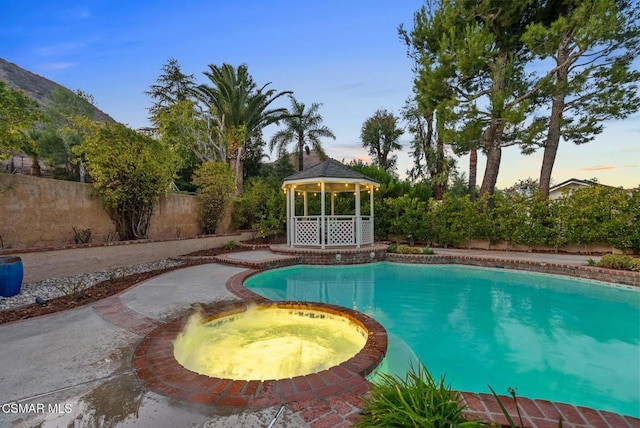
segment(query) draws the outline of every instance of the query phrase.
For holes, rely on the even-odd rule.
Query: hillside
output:
[[[50,101],[53,91],[57,88],[61,88],[68,89],[50,80],[22,68],[0,57],[0,80],[7,82],[9,86],[24,91],[25,94],[33,98],[42,106],[46,106]],[[115,120],[107,114],[95,107],[95,112],[94,119],[106,122],[115,122]]]

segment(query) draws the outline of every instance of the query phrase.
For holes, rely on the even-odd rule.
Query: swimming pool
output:
[[[488,392],[487,383],[499,393],[506,394],[509,387],[514,387],[520,396],[562,402],[605,410],[636,417],[640,416],[640,291],[617,288],[565,277],[505,270],[452,265],[414,265],[390,263],[347,266],[296,266],[268,271],[251,277],[244,283],[247,288],[272,300],[299,300],[331,303],[356,309],[373,317],[385,327],[390,335],[388,358],[383,369],[403,375],[413,357],[421,360],[435,377],[444,375],[453,388],[465,391]]]

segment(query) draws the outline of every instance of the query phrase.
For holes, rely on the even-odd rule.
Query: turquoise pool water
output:
[[[422,361],[435,377],[444,375],[453,388],[466,391],[489,392],[488,383],[499,393],[507,393],[507,388],[514,387],[520,396],[570,403],[640,417],[640,292],[562,277],[506,270],[450,265],[410,265],[390,263],[348,266],[298,266],[273,270],[250,277],[245,284],[249,289],[272,300],[300,300],[332,303],[356,309],[373,317],[385,327],[390,335],[390,347],[382,370],[403,375],[413,358]]]

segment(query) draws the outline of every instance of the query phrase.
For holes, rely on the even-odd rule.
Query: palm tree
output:
[[[321,125],[323,118],[317,113],[322,104],[314,103],[305,111],[306,107],[304,103],[300,103],[292,96],[290,96],[292,106],[289,112],[289,116],[283,119],[286,128],[279,131],[273,135],[269,144],[270,151],[277,147],[278,152],[285,152],[286,147],[290,142],[295,142],[298,159],[298,171],[303,171],[303,151],[310,151],[309,144],[318,153],[321,158],[327,158],[321,145],[320,138],[323,137],[336,138],[332,131],[328,127]]]
[[[215,118],[219,138],[223,140],[226,150],[225,154],[231,168],[235,175],[235,196],[241,196],[243,181],[243,165],[246,154],[246,145],[249,140],[260,132],[263,128],[288,116],[287,108],[281,108],[269,109],[270,105],[281,96],[291,94],[291,91],[278,92],[273,89],[267,89],[270,82],[259,88],[249,73],[247,65],[243,64],[236,68],[226,63],[221,66],[209,65],[210,71],[204,73],[214,86],[203,84],[198,86],[194,91],[197,97],[208,107],[210,115]]]

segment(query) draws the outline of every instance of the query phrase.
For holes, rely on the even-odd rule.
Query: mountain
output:
[[[0,57],[0,80],[5,81],[10,87],[21,90],[26,94],[38,102],[41,106],[45,106],[50,102],[53,91],[57,88],[69,89],[50,80],[22,68]],[[116,122],[113,118],[96,107],[95,106],[94,119],[105,122]]]

